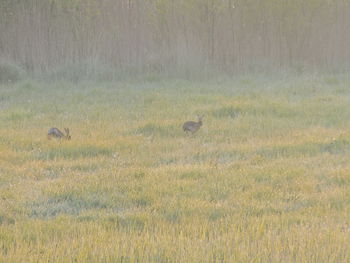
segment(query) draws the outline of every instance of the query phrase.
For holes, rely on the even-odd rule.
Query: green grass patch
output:
[[[112,156],[113,149],[106,147],[99,146],[93,145],[85,145],[77,146],[75,145],[71,146],[63,145],[55,148],[47,149],[43,150],[37,154],[36,158],[40,160],[48,160],[63,159],[67,159],[88,158],[92,158],[100,156]]]
[[[144,136],[157,136],[164,137],[177,136],[180,134],[181,128],[182,127],[176,127],[167,125],[163,125],[157,124],[149,123],[145,125],[137,129],[136,128],[135,134],[140,134]]]
[[[242,112],[242,110],[241,109],[230,106],[226,107],[223,107],[215,110],[211,112],[211,115],[216,118],[232,118],[232,119],[236,117],[236,116]]]
[[[331,142],[325,143],[315,143],[311,142],[298,145],[293,145],[273,147],[265,148],[257,151],[256,153],[266,158],[272,159],[277,158],[302,157],[309,156],[309,157],[318,155],[326,153],[333,154],[342,154],[350,152],[350,140],[340,139],[339,140],[335,140]]]
[[[63,194],[59,195],[39,201],[34,202],[29,205],[30,211],[31,209],[29,216],[33,218],[40,218],[47,219],[55,217],[61,214],[76,216],[83,212],[90,210],[105,210],[112,211],[116,213],[121,212],[125,206],[120,200],[114,200],[106,195],[102,193],[85,193],[82,197],[75,194]]]

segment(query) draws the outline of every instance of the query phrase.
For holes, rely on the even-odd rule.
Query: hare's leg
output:
[[[49,135],[47,135],[47,139],[50,140],[51,140],[51,136]]]

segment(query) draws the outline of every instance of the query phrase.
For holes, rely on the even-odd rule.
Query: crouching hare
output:
[[[69,130],[68,128],[64,128],[65,134],[57,128],[53,127],[48,130],[47,138],[50,140],[51,138],[62,139],[70,140],[71,138],[70,133],[69,135]]]

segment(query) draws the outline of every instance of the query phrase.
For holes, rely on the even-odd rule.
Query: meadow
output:
[[[287,75],[272,77],[250,75],[201,79],[162,78],[156,76],[101,82],[83,81],[79,82],[24,80],[0,85],[0,262],[319,262],[350,262],[350,75],[318,75]],[[203,126],[196,134],[187,136],[180,128],[185,120],[196,120],[196,114],[204,115]],[[49,127],[70,128],[72,141],[47,140],[46,134]]]

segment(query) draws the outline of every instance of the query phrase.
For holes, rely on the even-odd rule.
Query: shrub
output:
[[[0,83],[15,82],[20,80],[23,79],[24,75],[25,75],[25,71],[20,67],[19,66],[9,62],[4,61],[0,61]]]
[[[95,64],[91,63],[69,63],[71,64],[66,64],[58,66],[47,75],[48,79],[61,80],[70,81],[74,83],[85,80],[91,80],[102,81],[113,80],[116,76],[115,71],[106,65],[102,65],[98,63]]]

